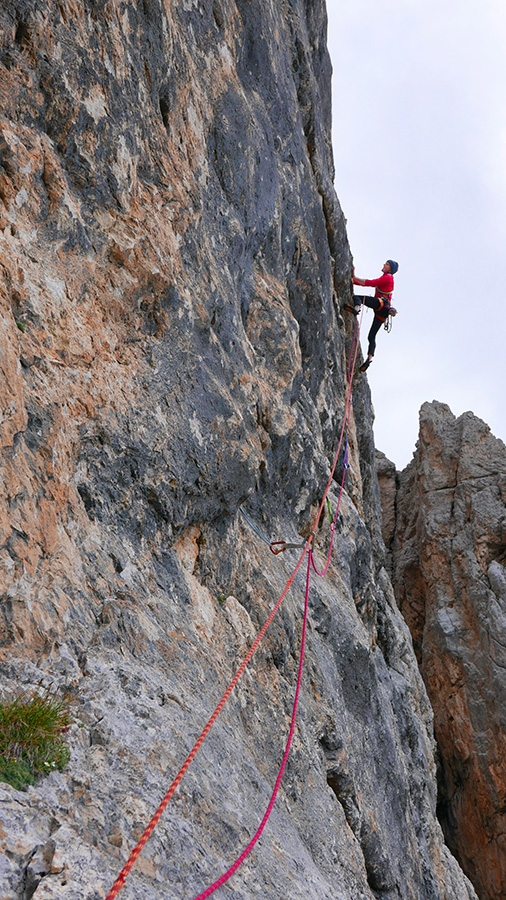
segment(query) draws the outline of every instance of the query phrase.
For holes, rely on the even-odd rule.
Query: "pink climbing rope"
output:
[[[285,770],[295,730],[297,714],[302,681],[306,642],[312,555],[311,549],[309,547],[306,580],[304,610],[298,671],[296,687],[294,698],[289,732],[281,763],[273,790],[266,810],[259,826],[253,837],[241,854],[224,874],[195,898],[195,900],[205,900],[220,887],[226,883],[249,855],[262,834],[273,809]]]

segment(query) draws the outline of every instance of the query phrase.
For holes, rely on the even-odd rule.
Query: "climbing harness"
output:
[[[393,293],[393,291],[380,291],[377,287],[376,292],[377,296],[380,300],[381,306],[378,308],[381,309],[385,306],[390,306]]]
[[[122,888],[135,862],[159,821],[163,813],[229,698],[259,646],[285,598],[297,575],[307,554],[307,563],[304,610],[297,680],[289,732],[277,778],[266,810],[257,831],[245,849],[225,873],[194,900],[204,900],[225,883],[232,876],[249,854],[262,834],[274,806],[288,758],[294,734],[302,679],[307,628],[311,569],[321,578],[327,573],[331,559],[336,523],[340,508],[346,474],[349,467],[347,430],[351,411],[353,377],[359,346],[360,324],[355,319],[348,369],[348,382],[343,419],[337,448],[323,495],[314,523],[314,527],[304,544],[298,545],[302,552],[271,612],[265,622],[183,764],[173,780],[166,793],[107,895],[105,900],[113,900]],[[338,500],[331,525],[331,540],[324,569],[320,572],[315,565],[312,546],[322,514],[327,504],[328,497],[344,441],[345,445],[343,461],[343,470]],[[257,528],[241,506],[240,511],[260,538],[272,548],[272,544]],[[282,541],[273,544],[284,544],[283,550],[293,546]],[[363,309],[360,316],[361,324]]]

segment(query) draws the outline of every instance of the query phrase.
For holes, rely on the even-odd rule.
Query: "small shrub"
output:
[[[47,691],[43,693],[23,694],[8,703],[0,703],[0,779],[19,789],[34,783],[36,775],[47,774],[54,769],[62,770],[69,761],[70,752],[63,735],[72,721],[66,699],[59,698]]]
[[[23,760],[13,759],[7,759],[0,756],[0,780],[9,784],[18,790],[21,790],[28,785],[32,785],[36,782],[34,776],[29,766]]]

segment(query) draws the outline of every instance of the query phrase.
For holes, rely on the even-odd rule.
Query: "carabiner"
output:
[[[278,555],[288,549],[302,549],[306,546],[306,542],[302,543],[293,543],[282,541],[270,542],[270,550],[274,555]]]

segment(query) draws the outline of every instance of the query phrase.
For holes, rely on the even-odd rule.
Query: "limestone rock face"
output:
[[[4,1],[0,12],[1,446],[0,515],[0,675],[3,695],[41,685],[68,692],[74,713],[70,765],[21,793],[4,784],[0,792],[1,900],[98,900],[108,891],[294,570],[296,553],[275,557],[240,513],[241,503],[264,536],[298,541],[312,530],[343,422],[351,337],[338,310],[351,295],[351,256],[334,187],[330,132],[330,75],[324,0],[177,0]],[[267,900],[373,900],[472,900],[476,894],[445,845],[437,819],[432,711],[385,568],[372,433],[372,407],[365,377],[357,374],[349,432],[350,465],[329,575],[311,586],[308,644],[297,729],[282,788],[264,837],[225,889],[241,900],[259,893]],[[195,897],[233,862],[252,837],[266,809],[286,741],[295,688],[304,591],[301,571],[258,651],[194,761],[122,890],[125,900]],[[329,540],[328,522],[315,528],[319,564]]]
[[[435,730],[441,761],[439,814],[449,843],[482,899],[497,900],[506,897],[506,650],[506,448],[480,419],[468,412],[456,419],[445,404],[434,402],[423,406],[420,413],[420,435],[413,461],[399,476],[395,538],[393,544],[395,594],[412,633],[415,650],[434,711]]]
[[[380,497],[381,509],[382,535],[387,551],[387,567],[390,572],[391,566],[391,556],[390,549],[394,540],[396,524],[397,482],[397,474],[395,464],[387,458],[385,454],[376,449],[375,456],[376,468]]]

